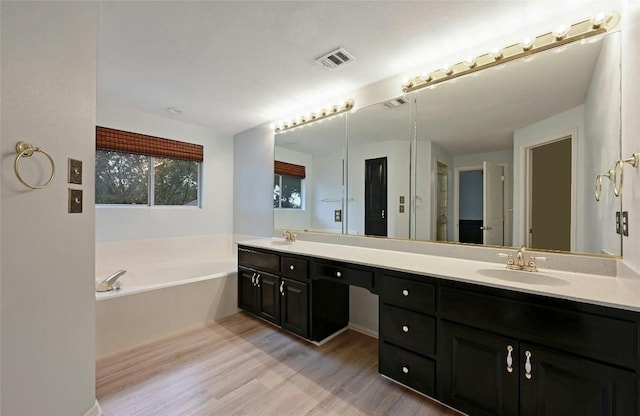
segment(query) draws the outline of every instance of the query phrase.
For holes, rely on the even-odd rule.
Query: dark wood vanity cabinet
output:
[[[348,325],[349,285],[365,287],[379,295],[379,373],[470,415],[547,416],[564,415],[611,416],[640,416],[638,374],[640,370],[640,313],[562,299],[420,275],[398,272],[304,256],[287,255],[241,247],[239,252],[238,303],[240,308],[313,341],[320,341]]]
[[[424,393],[470,415],[599,415],[638,415],[639,318],[637,313],[547,297],[433,278],[397,273],[384,273],[380,301],[379,372],[402,384]]]
[[[637,380],[638,322],[635,314],[546,297],[460,285],[449,286],[445,284],[440,289],[440,317],[438,368],[438,385],[439,399],[455,408],[474,415],[637,415]]]
[[[309,323],[308,276],[306,260],[282,257],[276,254],[245,248],[239,248],[238,255],[239,266],[238,283],[238,307],[303,337],[309,337]],[[280,273],[281,266],[287,272]],[[281,277],[280,274],[283,274],[290,277]]]
[[[238,307],[243,310],[282,327],[290,332],[313,341],[320,341],[347,326],[349,314],[348,286],[339,282],[312,279],[313,260],[302,256],[291,256],[269,251],[240,246],[238,250]]]

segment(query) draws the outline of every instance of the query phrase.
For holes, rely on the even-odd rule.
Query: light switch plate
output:
[[[622,211],[622,232],[623,236],[628,236],[629,234],[629,228],[628,215],[628,211],[624,211],[623,213]]]
[[[616,232],[617,234],[621,234],[621,215],[620,211],[617,211],[615,215],[616,223]]]
[[[82,213],[83,207],[83,190],[73,189],[69,188],[68,197],[68,213]]]
[[[399,196],[399,204],[404,204],[405,202],[405,196]]]
[[[341,222],[342,220],[342,210],[335,210],[334,213],[334,222]]]
[[[82,161],[70,158],[68,160],[68,184],[82,184]]]
[[[399,205],[399,213],[404,213],[405,211],[405,206],[403,205]]]

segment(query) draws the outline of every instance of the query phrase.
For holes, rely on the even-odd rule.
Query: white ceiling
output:
[[[117,105],[212,128],[224,134],[233,134],[344,98],[361,87],[396,74],[414,70],[422,64],[439,65],[446,59],[460,59],[470,52],[479,53],[497,42],[502,44],[592,15],[599,10],[611,8],[621,2],[549,1],[511,1],[216,1],[100,2],[98,60],[98,112],[102,105]],[[330,71],[313,62],[314,58],[339,45],[355,55],[356,61],[338,70]],[[174,115],[164,110],[168,107],[179,107],[184,114]]]

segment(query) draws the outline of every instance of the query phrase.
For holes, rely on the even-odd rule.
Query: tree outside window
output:
[[[302,183],[303,179],[293,176],[281,174],[274,174],[274,208],[281,208],[302,209],[303,204],[302,189]]]

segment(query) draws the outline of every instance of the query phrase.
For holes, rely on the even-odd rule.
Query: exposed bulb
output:
[[[561,25],[554,29],[553,34],[556,40],[561,40],[565,38],[569,31],[570,27],[566,25]]]
[[[521,46],[524,51],[529,51],[533,46],[533,39],[530,37],[525,37],[520,43]]]
[[[441,69],[446,75],[450,75],[454,73],[453,69],[450,64],[445,64]]]
[[[474,57],[470,55],[464,60],[464,64],[469,68],[473,68],[478,65],[477,64],[475,57]]]
[[[498,60],[502,58],[503,56],[503,52],[502,48],[496,47],[492,49],[491,48],[490,54],[493,58],[494,60]]]
[[[592,28],[596,29],[599,28],[605,23],[609,16],[609,13],[602,11],[597,14],[597,15],[593,17],[591,21],[592,23]]]

